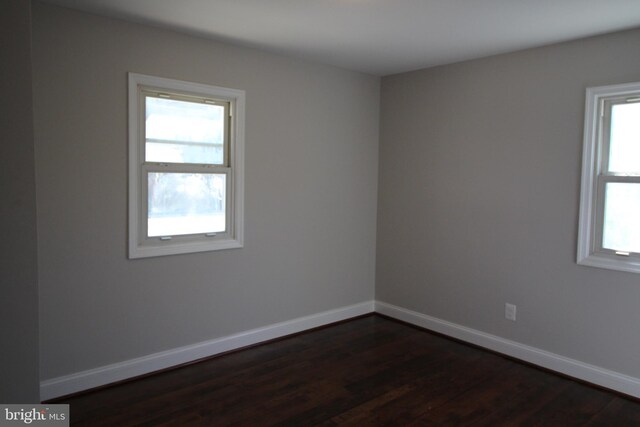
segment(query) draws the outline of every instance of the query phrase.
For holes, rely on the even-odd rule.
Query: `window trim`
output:
[[[603,135],[603,127],[605,111],[605,102],[614,105],[613,98],[630,98],[640,97],[640,82],[586,88],[586,97],[580,203],[577,256],[577,263],[582,265],[636,273],[640,273],[640,256],[633,254],[629,256],[616,255],[615,251],[602,249],[603,219],[604,202],[598,199],[604,195],[603,185],[607,182],[637,182],[637,177],[622,176],[617,178],[613,175],[602,175],[602,169],[608,157],[609,153],[604,149],[608,147],[608,136]]]
[[[128,160],[128,258],[130,259],[239,248],[244,246],[244,136],[245,114],[245,91],[128,72]],[[229,111],[231,122],[229,126],[228,149],[226,155],[226,165],[215,165],[209,169],[211,173],[220,173],[224,169],[227,176],[227,221],[229,229],[214,236],[198,235],[175,236],[169,240],[146,237],[146,229],[147,207],[146,192],[143,188],[143,177],[149,169],[156,169],[145,164],[144,151],[144,129],[139,115],[143,110],[140,103],[144,100],[143,91],[151,89],[156,92],[164,92],[218,99],[229,102]],[[167,164],[167,170],[171,169],[173,164]]]

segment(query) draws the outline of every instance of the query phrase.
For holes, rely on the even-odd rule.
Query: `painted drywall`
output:
[[[640,30],[635,30],[382,78],[376,295],[377,300],[638,378],[640,374],[640,340],[638,336],[640,292],[640,276],[576,265],[576,253],[585,87],[640,81]],[[504,318],[506,301],[517,306],[517,322],[510,322]]]
[[[45,380],[260,327],[373,299],[375,264],[379,103],[379,78],[287,58],[158,29],[35,3],[33,13],[34,98],[39,240],[39,269],[41,316],[41,380]],[[245,245],[243,249],[132,260],[127,260],[127,71],[246,90]]]
[[[2,198],[0,205],[0,223],[2,240],[0,256],[0,282],[1,286],[0,335],[2,341],[0,353],[0,403],[39,403],[38,303],[37,262],[36,195],[34,165],[33,110],[31,80],[32,71],[31,56],[31,7],[28,1],[11,0],[0,2],[0,90],[3,95],[0,104],[0,128],[2,132],[2,142],[0,146],[0,194]]]

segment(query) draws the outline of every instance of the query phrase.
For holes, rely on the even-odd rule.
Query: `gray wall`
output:
[[[376,299],[640,378],[638,326],[640,322],[640,280],[638,275],[579,266],[575,264],[585,87],[640,80],[640,31],[636,30],[382,78]],[[504,302],[518,305],[518,320],[515,324],[504,319]]]
[[[0,1],[0,91],[2,95],[0,103],[0,128],[2,132],[2,142],[0,146],[0,233],[1,238],[0,267],[0,336],[2,341],[0,353],[0,403],[39,403],[38,305],[37,268],[36,200],[34,166],[33,114],[31,79],[31,9],[29,1],[19,0]]]
[[[379,97],[379,78],[272,55],[166,31],[35,3],[33,14],[34,93],[39,241],[42,376],[43,380],[373,299],[374,293]],[[127,217],[127,71],[246,90],[247,97],[245,245],[243,249],[133,260],[126,259]]]

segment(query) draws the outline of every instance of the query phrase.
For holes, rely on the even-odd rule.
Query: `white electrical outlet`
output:
[[[516,321],[516,317],[517,309],[516,305],[508,303],[505,303],[505,318],[512,321]]]

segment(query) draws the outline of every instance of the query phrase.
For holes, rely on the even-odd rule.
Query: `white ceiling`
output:
[[[640,26],[640,0],[44,0],[50,3],[90,12],[169,28],[197,35],[377,75],[385,75],[465,60]]]

